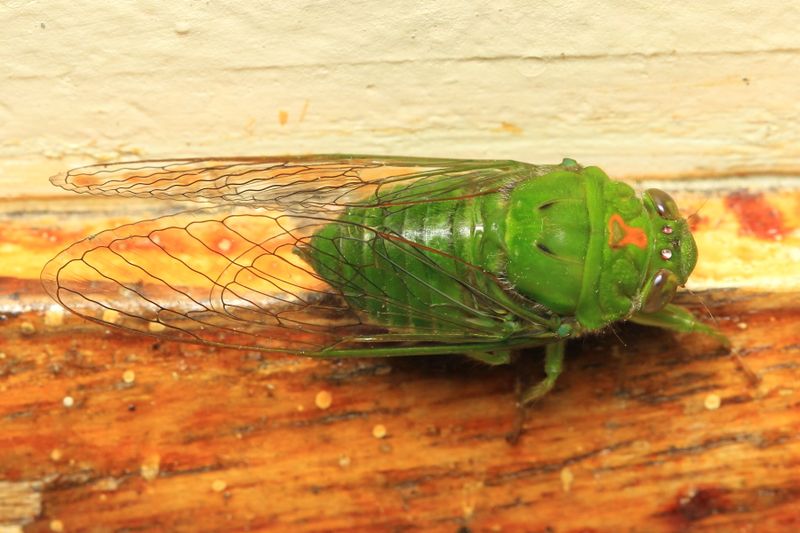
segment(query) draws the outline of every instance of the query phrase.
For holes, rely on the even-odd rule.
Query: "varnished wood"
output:
[[[0,323],[0,525],[29,531],[196,530],[328,531],[332,530],[521,531],[787,531],[800,525],[800,408],[800,357],[798,263],[774,264],[770,272],[738,272],[759,249],[797,253],[800,192],[793,188],[763,191],[763,200],[781,215],[781,239],[751,235],[727,200],[733,192],[722,185],[714,192],[676,194],[680,205],[702,206],[697,231],[701,260],[693,285],[697,295],[682,294],[681,301],[706,316],[703,301],[733,343],[733,350],[747,370],[711,340],[626,325],[569,344],[567,369],[552,393],[529,410],[517,445],[505,441],[516,421],[514,382],[541,376],[541,352],[524,352],[515,366],[490,368],[456,357],[323,361],[166,342],[107,330],[53,309],[35,279],[42,263],[68,242],[107,226],[145,217],[154,207],[141,203],[25,200],[3,203],[2,244],[5,251],[0,289],[3,319]],[[331,394],[330,408],[318,408],[316,398],[321,391]],[[774,288],[751,282],[776,279]],[[769,256],[752,259],[770,266]]]

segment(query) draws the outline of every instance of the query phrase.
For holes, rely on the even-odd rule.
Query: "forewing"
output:
[[[415,203],[441,201],[490,193],[530,174],[547,172],[551,167],[535,167],[514,162],[320,155],[289,158],[190,159],[120,163],[84,167],[53,178],[54,184],[83,193],[203,202],[206,207],[109,230],[73,245],[47,264],[41,277],[49,293],[66,307],[93,321],[176,340],[314,355],[342,349],[399,346],[415,341],[465,346],[502,340],[503,317],[515,311],[457,279],[451,281],[475,293],[473,301],[486,303],[485,309],[453,300],[454,313],[443,324],[428,305],[409,304],[414,291],[439,290],[411,278],[399,265],[388,273],[413,292],[404,304],[397,296],[373,291],[362,296],[356,293],[368,278],[333,288],[306,261],[315,234],[327,224],[345,224],[342,214],[349,207],[380,206],[386,215]],[[393,247],[431,269],[441,268],[428,254],[438,253],[374,226],[374,257]],[[349,302],[377,299],[418,324],[439,324],[435,327],[415,326],[413,331],[384,327]],[[500,281],[475,266],[475,275],[487,278],[484,287]],[[340,261],[357,261],[342,254]]]
[[[113,326],[177,340],[285,349],[289,351],[314,350],[336,341],[348,328],[358,332],[360,323],[345,303],[326,299],[331,290],[294,251],[300,239],[310,234],[324,221],[284,220],[263,210],[229,207],[200,209],[129,225],[106,231],[73,245],[48,263],[41,274],[46,290],[64,306],[86,318]]]
[[[499,339],[502,333],[482,309],[467,309],[445,326],[446,330],[417,328],[412,331],[378,326],[358,309],[353,309],[341,291],[352,291],[352,287],[332,288],[305,260],[300,248],[312,246],[312,236],[326,224],[343,223],[335,217],[294,215],[265,209],[230,206],[199,209],[112,229],[75,244],[48,263],[41,276],[49,294],[67,308],[88,319],[116,327],[174,340],[321,356],[328,350],[401,346],[415,340],[457,344],[484,343]],[[423,322],[433,311],[425,306],[404,304],[389,294],[370,295],[400,308],[404,305],[409,316]],[[402,240],[376,236],[382,229],[376,228],[375,246],[387,247],[396,246],[408,254],[422,255],[421,250]],[[406,274],[398,270],[390,274],[402,277]],[[428,261],[430,268],[438,268],[434,261]]]
[[[304,157],[274,158],[242,158],[186,159],[128,162],[87,166],[50,178],[54,184],[76,192],[99,195],[145,197],[264,207],[289,212],[329,212],[349,206],[363,206],[428,201],[432,195],[443,200],[469,180],[478,194],[501,187],[511,176],[510,171],[523,165],[517,162],[446,159],[392,158],[368,156],[315,155]]]

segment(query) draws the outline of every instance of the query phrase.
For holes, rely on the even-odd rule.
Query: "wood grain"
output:
[[[737,1],[734,5],[703,2],[682,10],[669,3],[591,2],[548,3],[511,0],[476,3],[466,9],[457,1],[363,5],[310,1],[225,5],[213,3],[115,3],[101,10],[66,0],[49,0],[45,9],[36,1],[7,2],[0,14],[5,39],[0,50],[6,74],[0,100],[0,178],[4,195],[49,194],[49,185],[40,179],[66,167],[120,159],[230,154],[380,153],[450,157],[494,157],[555,162],[566,156],[597,163],[613,175],[670,174],[694,170],[797,168],[800,153],[800,101],[796,93],[800,61],[797,34],[800,7],[792,2]]]
[[[134,202],[17,200],[3,202],[0,345],[0,527],[30,531],[111,531],[115,530],[224,531],[252,530],[597,531],[782,531],[800,528],[800,406],[799,261],[800,190],[790,184],[748,189],[720,180],[711,188],[675,181],[679,205],[702,207],[696,229],[702,259],[692,286],[697,295],[681,294],[681,301],[703,314],[703,301],[733,343],[732,357],[709,339],[626,325],[569,344],[568,368],[553,392],[528,411],[519,442],[511,446],[505,438],[517,422],[514,382],[536,379],[541,373],[541,353],[527,351],[513,367],[488,368],[458,357],[324,361],[157,341],[102,329],[52,308],[35,279],[42,262],[70,241],[103,228],[172,208]],[[753,220],[766,210],[777,216],[762,219],[780,234],[757,233]],[[745,193],[759,199],[737,208],[730,199]],[[321,391],[330,393],[330,407],[316,406]],[[760,262],[758,269],[743,269],[749,261]]]

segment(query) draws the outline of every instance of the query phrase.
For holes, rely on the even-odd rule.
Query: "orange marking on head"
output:
[[[620,248],[628,244],[644,249],[648,246],[648,236],[642,228],[627,225],[623,218],[619,214],[615,213],[609,219],[608,225],[609,233],[609,245],[613,248]]]

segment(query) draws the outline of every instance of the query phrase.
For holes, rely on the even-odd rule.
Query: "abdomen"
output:
[[[396,328],[406,328],[417,333],[451,333],[496,328],[497,317],[492,317],[491,301],[485,295],[493,289],[486,284],[496,284],[505,262],[505,251],[503,243],[505,204],[499,192],[457,200],[433,200],[423,203],[362,208],[351,206],[338,221],[331,223],[314,235],[306,254],[318,275],[341,292],[350,305],[364,315],[373,324]],[[468,196],[468,191],[451,191],[452,196]]]

